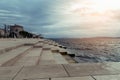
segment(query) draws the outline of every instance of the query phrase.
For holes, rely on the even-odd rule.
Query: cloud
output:
[[[25,30],[40,34],[40,33],[46,36],[47,37],[80,37],[99,36],[103,36],[101,35],[108,36],[118,36],[120,35],[119,31],[120,29],[119,25],[120,27],[119,21],[120,23],[120,14],[119,16],[120,11],[118,10],[109,12],[108,16],[99,14],[100,17],[94,16],[94,17],[88,14],[83,16],[78,8],[78,12],[72,12],[70,11],[71,7],[71,5],[77,2],[77,3],[81,1],[81,4],[85,2],[82,0],[42,0],[2,0],[0,2],[0,25],[5,24],[19,24],[24,26],[25,28]],[[85,1],[86,2],[87,2],[87,0]],[[90,2],[89,4],[91,5]]]

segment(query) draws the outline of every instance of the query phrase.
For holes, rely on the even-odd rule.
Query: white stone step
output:
[[[10,61],[11,60],[25,52],[27,50],[31,48],[30,46],[24,46],[19,48],[18,48],[10,51],[6,53],[0,55],[0,66],[4,65]]]
[[[57,64],[69,64],[67,60],[59,53],[53,53],[54,58]]]
[[[9,51],[21,46],[25,44],[32,44],[34,45],[36,43],[39,41],[41,41],[41,39],[36,40],[38,39],[0,39],[0,54],[2,54]],[[31,45],[31,46],[32,46],[32,45]]]
[[[34,44],[34,48],[42,48],[44,44],[45,43],[42,42],[38,43],[35,45]]]
[[[70,63],[76,63],[76,62],[73,58],[68,55],[64,55],[63,57]]]
[[[41,65],[42,64],[56,64],[53,54],[51,51],[52,50],[43,50],[42,55],[41,55],[39,64]]]
[[[41,54],[42,49],[40,48],[35,48],[31,49],[30,51],[28,51],[26,55],[25,55],[17,61],[14,65],[17,66],[33,66],[37,65],[37,63]]]
[[[85,76],[83,77],[70,77],[58,78],[53,78],[50,80],[95,80],[90,76]],[[107,80],[107,79],[106,78],[106,80]]]
[[[54,53],[59,52],[60,48],[56,46],[57,47],[53,46],[51,49],[52,52]]]
[[[50,50],[53,46],[48,44],[44,44],[43,49],[44,50]]]
[[[95,76],[93,77],[97,80],[120,80],[120,75],[104,75],[100,76]]]
[[[13,78],[14,77],[15,77],[22,68],[22,66],[20,67],[21,66],[17,67],[12,67],[14,66],[10,67],[0,67],[0,80],[12,80]]]
[[[64,66],[69,74],[70,76],[74,77],[78,76],[76,77],[83,76],[88,76],[92,75],[90,76],[104,75],[115,75],[120,74],[120,68],[117,66],[120,66],[120,63],[119,62],[116,62],[112,63],[87,63],[73,64],[64,64]],[[103,80],[105,79],[97,79],[99,80]],[[106,80],[110,80],[106,78],[105,80]]]
[[[63,66],[61,65],[41,65],[39,66],[28,66],[23,68],[15,78],[15,80],[25,80],[34,79],[32,80],[37,79],[39,79],[37,80],[42,79],[54,78],[59,77],[67,77],[68,75],[65,70]]]
[[[55,46],[51,48],[51,51],[54,52],[58,52],[62,54],[62,55],[66,55],[68,53],[66,49],[61,48],[57,46],[55,48]]]
[[[62,48],[60,48],[59,51],[62,55],[66,55],[67,54],[67,50]]]
[[[30,50],[25,56],[25,57],[29,57],[40,56],[41,52],[42,52],[42,48],[34,48]]]

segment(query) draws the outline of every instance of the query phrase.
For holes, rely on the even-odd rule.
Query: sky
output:
[[[118,0],[0,0],[0,26],[3,27],[3,24],[18,24],[24,26],[25,30],[29,31],[36,34],[41,34],[46,37],[49,38],[70,38],[89,37],[113,37],[119,37],[120,35],[120,1]]]

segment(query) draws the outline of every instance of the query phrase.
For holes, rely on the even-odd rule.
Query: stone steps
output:
[[[36,44],[39,40],[31,39],[24,39],[26,40],[22,39],[2,39],[4,40],[0,40],[0,45],[1,43],[0,48],[0,54],[1,54],[5,53],[14,49],[16,49],[20,47],[25,46],[25,44]],[[40,41],[42,41],[41,39]],[[31,46],[32,46],[33,45],[31,45]]]
[[[14,63],[12,62],[14,62],[27,50],[31,48],[31,46],[23,46],[25,47],[20,47],[16,49],[10,51],[6,53],[0,55],[0,66],[7,66],[9,64],[10,65]]]
[[[51,49],[53,46],[46,43],[45,43],[43,47],[43,50],[51,50]]]
[[[11,38],[12,43],[10,43],[8,44],[10,44],[8,52],[5,52],[5,54],[1,54],[1,57],[4,57],[6,58],[2,60],[2,58],[0,60],[1,60],[0,62],[1,66],[24,66],[22,65],[27,66],[31,66],[37,64],[35,65],[48,64],[58,64],[56,63],[61,64],[59,63],[63,64],[67,63],[66,64],[70,63],[65,59],[64,54],[64,52],[66,56],[67,51],[65,49],[58,47],[62,45],[60,45],[54,42],[55,41],[40,39],[42,40],[32,39],[16,39],[12,40]],[[25,49],[26,50],[22,49],[21,51],[18,50],[25,47],[32,47],[31,50],[28,51],[23,54],[22,52],[21,54],[18,52],[24,51],[23,52],[27,50]],[[52,54],[56,52],[57,52],[57,54]],[[15,45],[19,46],[17,48]],[[14,45],[14,47],[16,48],[13,48],[13,45]],[[16,44],[13,44],[13,42],[14,43]]]
[[[67,64],[69,63],[65,58],[64,56],[60,54],[60,52],[58,52],[56,53],[51,50],[53,49],[60,51],[59,50],[61,51],[63,49],[61,48],[60,48],[56,46],[56,48],[52,43],[51,45],[49,41],[49,43],[46,41],[40,40],[42,41],[37,42],[33,44],[34,43],[27,41],[29,42],[27,42],[22,46],[17,48],[5,53],[6,54],[1,54],[0,57],[5,57],[3,58],[5,59],[1,58],[0,60],[1,60],[0,62],[1,66],[28,66],[43,65],[58,64]],[[65,49],[64,50],[66,53]],[[29,49],[31,50],[28,50]]]
[[[48,40],[34,40],[34,38],[31,42],[31,39],[27,39],[23,40],[21,38],[18,42],[21,42],[23,45],[23,42],[28,45],[26,45],[22,46],[4,53],[5,54],[0,54],[0,65],[1,63],[0,72],[0,80],[119,80],[120,78],[120,62],[115,62],[97,63],[81,63],[75,64],[75,63],[71,58],[68,53],[66,54],[67,51],[65,49],[60,51],[60,49],[62,49],[64,48],[60,48],[59,44],[52,42]],[[64,54],[60,54],[61,52],[66,53]],[[2,43],[2,42],[0,43],[1,45]],[[18,44],[17,42],[15,43]],[[37,45],[36,43],[37,41]],[[8,44],[10,44],[9,42]]]
[[[16,66],[33,66],[37,65],[37,63],[41,54],[42,50],[41,48],[34,48],[30,50],[25,54],[27,55],[25,55],[19,59],[16,63],[13,64]]]
[[[54,58],[56,62],[56,64],[69,64],[69,62],[59,53],[53,53]]]
[[[40,42],[36,44],[32,47],[37,48],[43,48],[44,43],[42,42]]]
[[[63,57],[67,60],[69,64],[73,63],[77,63],[72,57],[68,55],[64,55]]]
[[[52,54],[51,50],[44,50],[43,49],[42,54],[40,58],[39,65],[42,65],[45,64],[43,65],[48,64],[56,64],[56,62],[54,58],[53,53]]]
[[[42,46],[45,45],[41,42],[39,42],[36,44],[30,46],[34,46],[29,50],[20,58],[12,65],[16,66],[33,66],[37,65],[39,59],[42,51]]]
[[[24,67],[19,67],[13,66],[11,67],[0,67],[0,80],[13,80],[13,78],[17,75],[19,71],[22,71],[20,70]]]
[[[8,52],[12,50],[20,47],[24,45],[22,44],[18,44],[20,45],[15,45],[10,47],[6,47],[6,48],[0,50],[0,55],[4,53]]]

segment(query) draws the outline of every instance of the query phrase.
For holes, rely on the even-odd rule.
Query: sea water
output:
[[[75,54],[75,57],[73,57],[76,61],[80,63],[89,62],[112,62],[110,61],[115,62],[119,62],[120,60],[120,38],[58,38],[56,39],[51,39],[53,40],[60,44],[64,46],[66,46],[68,51]]]

